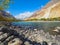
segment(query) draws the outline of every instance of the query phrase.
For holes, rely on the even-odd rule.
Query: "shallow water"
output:
[[[41,30],[39,29],[48,30],[56,27],[60,27],[60,22],[14,22],[11,24],[20,26],[24,28],[34,29],[38,29]]]

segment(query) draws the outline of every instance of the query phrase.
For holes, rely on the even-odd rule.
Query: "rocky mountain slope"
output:
[[[11,14],[4,11],[1,11],[0,9],[0,21],[9,21],[15,19]]]
[[[32,16],[24,20],[36,19],[47,18],[45,19],[50,18],[56,18],[60,17],[60,0],[52,0],[45,5],[47,6],[45,6],[40,10],[36,11]]]

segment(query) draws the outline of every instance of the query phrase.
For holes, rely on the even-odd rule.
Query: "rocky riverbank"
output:
[[[37,43],[38,42],[32,41],[25,37],[24,37],[24,35],[20,33],[19,33],[20,31],[18,32],[17,30],[18,30],[16,26],[14,30],[14,26],[11,27],[11,26],[9,26],[7,27],[7,26],[0,26],[0,45],[41,45],[40,43]],[[45,42],[46,44],[48,44]],[[17,30],[16,30],[17,29]]]
[[[36,29],[32,30],[28,29],[27,31],[27,29],[25,30],[20,26],[14,26],[10,24],[7,25],[6,23],[4,26],[0,26],[0,45],[60,45],[60,35],[50,35],[48,31],[47,33],[42,30],[38,30]],[[56,27],[56,30],[58,28],[59,30],[59,27]],[[58,32],[55,30],[54,30],[54,31]]]

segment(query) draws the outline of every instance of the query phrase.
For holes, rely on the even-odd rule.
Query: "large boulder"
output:
[[[14,39],[7,44],[9,45],[21,45],[23,43],[20,39],[16,38]]]

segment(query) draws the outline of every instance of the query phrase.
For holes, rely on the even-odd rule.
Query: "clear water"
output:
[[[40,29],[47,30],[51,30],[51,29],[56,27],[60,27],[60,22],[14,22],[11,24],[16,25],[23,27],[25,29],[33,29],[31,30],[35,29],[39,29],[40,31]]]

